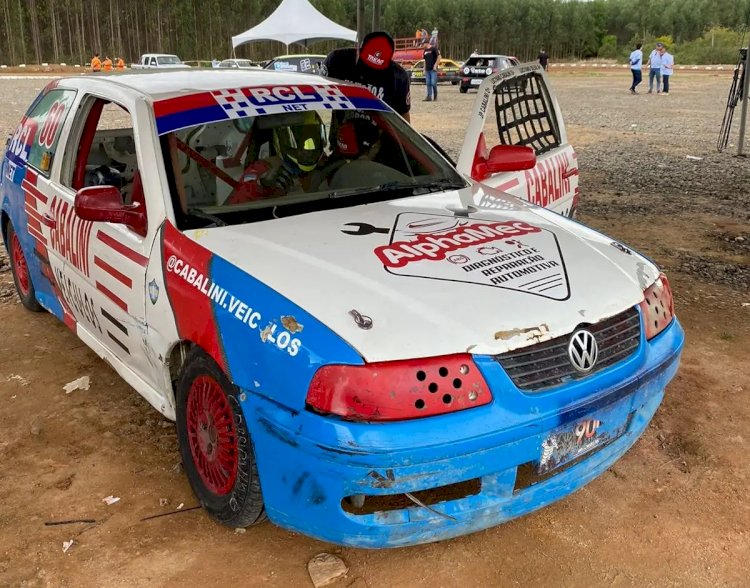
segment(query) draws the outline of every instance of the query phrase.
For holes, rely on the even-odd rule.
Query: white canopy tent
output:
[[[254,27],[238,35],[232,37],[232,43],[233,49],[247,42],[258,40],[274,40],[283,43],[287,46],[296,42],[329,39],[342,39],[355,41],[357,37],[357,32],[346,28],[330,20],[317,10],[306,0],[283,0],[276,10],[263,21]]]

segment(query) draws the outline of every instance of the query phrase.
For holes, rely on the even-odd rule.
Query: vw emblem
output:
[[[586,330],[581,329],[575,332],[571,338],[568,347],[568,353],[571,363],[576,370],[582,373],[588,373],[593,369],[596,363],[598,355],[598,345],[593,334]]]

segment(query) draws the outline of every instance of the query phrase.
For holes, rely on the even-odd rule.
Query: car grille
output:
[[[598,360],[593,370],[584,374],[579,372],[572,366],[568,354],[569,335],[563,336],[541,343],[496,356],[494,357],[519,389],[537,392],[566,382],[589,376],[627,358],[638,349],[640,338],[640,317],[636,308],[631,308],[626,311],[593,325],[584,327],[595,336],[598,346]]]

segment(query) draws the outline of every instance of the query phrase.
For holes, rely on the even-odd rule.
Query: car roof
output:
[[[158,100],[173,96],[225,89],[274,85],[283,86],[306,85],[343,85],[322,77],[307,73],[302,73],[257,69],[226,69],[220,70],[212,69],[178,69],[170,71],[149,71],[133,70],[123,73],[103,75],[88,75],[65,78],[58,81],[60,85],[78,88],[87,86],[93,88],[100,85],[109,85],[132,90],[154,100]]]
[[[480,54],[478,55],[472,55],[468,58],[504,58],[511,59],[515,57],[513,57],[508,55],[498,54]]]
[[[328,55],[312,54],[289,54],[287,55],[277,56],[273,58],[273,60],[280,59],[296,58],[307,57],[313,57],[325,59]]]

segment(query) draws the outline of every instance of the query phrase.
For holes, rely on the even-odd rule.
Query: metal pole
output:
[[[737,155],[740,156],[745,156],[744,149],[745,138],[748,109],[748,102],[750,99],[750,72],[748,72],[749,55],[748,49],[745,49],[744,53],[743,76],[742,103],[739,132],[738,148]]]
[[[380,31],[381,9],[381,0],[373,0],[372,3],[373,8],[372,29],[374,31]]]

